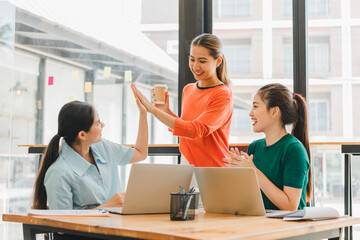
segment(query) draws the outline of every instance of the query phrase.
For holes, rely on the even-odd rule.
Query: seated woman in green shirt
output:
[[[291,210],[302,209],[309,202],[312,188],[310,165],[310,155],[307,124],[307,116],[306,101],[301,95],[290,92],[285,86],[276,83],[266,85],[259,89],[253,100],[253,106],[249,115],[252,121],[253,131],[265,133],[265,138],[252,142],[249,146],[247,153],[238,151],[238,149],[230,148],[231,159],[223,159],[226,167],[250,167],[255,168],[261,190],[265,208],[270,209]],[[291,134],[287,133],[285,126],[287,124],[292,124],[292,129]]]

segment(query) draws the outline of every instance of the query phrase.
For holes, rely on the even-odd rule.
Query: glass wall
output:
[[[1,122],[0,136],[0,213],[7,212],[12,199],[19,193],[16,189],[10,189],[10,187],[16,180],[19,176],[15,170],[15,159],[20,161],[23,156],[15,156],[12,152],[12,135],[14,115],[14,96],[12,93],[12,88],[15,81],[13,80],[15,70],[13,66],[14,64],[14,38],[15,24],[14,20],[15,16],[15,8],[5,1],[0,1],[0,80],[0,90],[1,94],[0,103],[0,124]],[[0,239],[6,239],[10,236],[9,225],[11,224],[4,224],[0,218]]]
[[[262,134],[256,134],[252,132],[250,121],[249,112],[252,104],[252,99],[259,87],[268,83],[277,82],[283,83],[291,89],[292,83],[292,27],[291,12],[284,14],[282,10],[284,7],[281,1],[233,1],[215,0],[213,3],[214,27],[214,33],[220,37],[223,43],[224,47],[223,51],[228,65],[229,76],[232,81],[232,88],[234,95],[234,112],[230,137],[230,142],[250,142],[263,136]]]
[[[308,105],[310,142],[324,142],[359,141],[360,128],[356,123],[360,121],[358,108],[360,83],[359,58],[360,54],[359,41],[359,5],[357,1],[323,0],[308,0],[308,65],[309,87]],[[231,1],[215,0],[213,4],[214,26],[214,33],[223,39],[225,56],[228,62],[230,77],[233,83],[234,103],[234,111],[230,142],[248,142],[264,136],[253,134],[248,115],[251,101],[258,88],[266,83],[279,82],[285,84],[292,91],[293,73],[292,4],[292,0],[254,1]],[[315,204],[319,206],[330,205],[343,212],[344,171],[343,160],[339,146],[325,146],[321,147],[316,145],[312,150],[312,158],[314,182]],[[357,189],[358,176],[360,169],[353,166],[353,189]],[[248,4],[241,11],[235,9],[240,2]],[[359,202],[358,195],[354,193],[355,208]]]
[[[324,1],[314,1],[309,7],[313,7],[313,11],[309,10],[308,35],[309,39],[308,52],[310,103],[309,108],[310,128],[313,141],[322,141],[326,142],[335,141],[358,141],[359,137],[356,123],[360,120],[356,104],[358,100],[355,93],[360,79],[356,75],[356,63],[360,56],[356,51],[356,29],[359,23],[352,11],[360,6],[353,1],[326,0]],[[333,206],[337,207],[339,211],[343,213],[344,191],[344,162],[340,149],[325,147],[313,151],[314,158],[315,184],[315,204]],[[360,170],[357,166],[356,159],[353,159],[353,209],[357,209],[359,204],[358,185]],[[355,227],[355,240],[360,233]],[[355,210],[353,214],[358,217],[359,212]]]
[[[0,0],[0,89],[1,93],[0,108],[0,193],[0,213],[9,213],[24,212],[31,206],[32,190],[38,166],[38,155],[27,154],[28,149],[19,145],[47,144],[57,132],[57,119],[59,110],[65,103],[75,100],[85,101],[93,104],[98,111],[101,119],[105,124],[102,137],[122,144],[134,144],[137,137],[139,113],[130,88],[131,81],[135,83],[141,91],[151,99],[152,86],[157,83],[168,84],[172,111],[177,112],[177,91],[178,17],[178,1],[144,1],[139,0],[131,1],[120,0],[88,1],[51,0],[46,2],[17,0],[11,1]],[[149,130],[149,144],[176,144],[177,140],[166,127],[148,114]],[[22,239],[21,225],[0,222],[0,239]],[[149,157],[144,162],[157,163],[177,163],[177,157]],[[125,191],[130,166],[119,169],[123,190]],[[164,29],[158,24],[171,17],[171,34],[164,34]],[[161,11],[154,15],[154,6],[158,6]]]
[[[358,55],[357,36],[359,31],[358,20],[351,4],[355,7],[359,5],[353,1],[349,4],[343,1],[335,0],[313,0],[308,2],[308,64],[309,86],[309,125],[311,141],[334,141],[335,139],[350,140],[359,136],[356,123],[359,119],[357,111],[353,110],[353,103],[357,96],[352,96],[353,89],[359,85]],[[235,114],[246,116],[245,112],[249,110],[249,105],[256,90],[262,85],[273,82],[280,82],[292,89],[293,57],[292,18],[292,0],[256,1],[247,1],[249,7],[245,7],[240,11],[248,11],[247,15],[237,10],[227,10],[237,7],[238,1],[219,1],[214,1],[214,33],[221,37],[224,45],[224,53],[228,63],[230,76],[233,83],[233,89],[235,100]],[[233,124],[237,125],[231,133],[231,142],[248,142],[259,137],[252,133],[246,120],[233,120]],[[240,121],[243,127],[236,123],[234,121]],[[242,5],[246,2],[241,0]]]

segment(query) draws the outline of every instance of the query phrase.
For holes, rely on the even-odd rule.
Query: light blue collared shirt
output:
[[[106,202],[116,193],[121,192],[118,171],[118,165],[124,166],[130,162],[134,154],[134,149],[104,139],[100,142],[96,143],[91,146],[91,150],[99,170],[92,164],[87,161],[76,152],[63,139],[61,150],[57,159],[49,168],[45,175],[44,183],[47,195],[49,207],[51,209],[89,209],[94,208]]]

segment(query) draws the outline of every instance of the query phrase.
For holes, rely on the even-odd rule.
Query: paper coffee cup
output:
[[[167,89],[167,85],[165,84],[155,84],[154,87],[154,91],[153,89],[154,95],[154,100],[153,100],[155,104],[165,104],[165,93]]]

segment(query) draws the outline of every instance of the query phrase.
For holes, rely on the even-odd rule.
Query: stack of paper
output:
[[[301,220],[321,220],[326,219],[339,218],[340,216],[336,209],[335,209],[331,207],[305,207],[305,208],[301,210],[291,211],[276,211],[266,214],[267,217],[272,218],[284,218],[282,219],[288,221]]]
[[[28,212],[29,215],[51,216],[57,216],[55,217],[64,216],[80,216],[89,217],[98,216],[96,217],[103,216],[110,216],[109,212],[104,210],[45,210],[33,209],[29,209]]]

